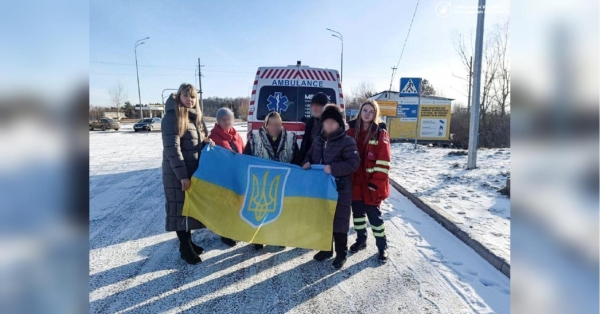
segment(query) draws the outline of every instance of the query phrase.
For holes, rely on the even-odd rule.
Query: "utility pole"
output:
[[[141,101],[141,97],[139,81],[139,75],[137,57],[137,47],[145,43],[144,40],[146,40],[150,38],[151,37],[146,37],[135,42],[134,47],[135,58],[136,66],[136,71],[138,90],[138,97],[140,108],[140,118],[143,119],[143,109]]]
[[[473,58],[472,55],[470,59],[469,70],[468,89],[468,103],[467,112],[470,112],[471,100],[471,96],[472,78],[473,71],[472,64]]]
[[[202,93],[203,95],[201,80],[202,75],[201,72],[201,67],[204,65],[201,65],[201,62],[199,57],[198,60],[198,67],[199,85],[199,98],[200,106],[202,114],[204,114],[203,103],[203,98]]]
[[[390,84],[388,91],[388,95],[390,91],[391,92],[393,80],[395,75],[395,73],[397,69],[397,67],[395,66],[391,68],[392,70],[392,74]]]
[[[475,56],[472,97],[473,103],[471,112],[469,132],[469,139],[468,156],[467,169],[475,169],[476,165],[478,141],[480,102],[480,87],[481,79],[482,57],[483,38],[484,34],[485,0],[479,0],[476,33],[475,52]]]

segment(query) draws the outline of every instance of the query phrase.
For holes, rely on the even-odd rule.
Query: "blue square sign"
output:
[[[413,96],[420,96],[420,94],[421,78],[401,78],[400,81],[400,97]]]

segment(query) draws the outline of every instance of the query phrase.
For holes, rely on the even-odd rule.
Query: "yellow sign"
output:
[[[449,140],[449,135],[451,112],[451,104],[445,105],[421,104],[418,120],[419,135],[418,139],[423,140]],[[417,126],[416,122],[412,122],[401,121],[401,118],[388,118],[388,126],[390,138],[395,139],[414,139]]]
[[[377,100],[380,110],[380,115],[383,116],[396,117],[397,115],[397,111],[398,103],[397,101],[385,100]]]
[[[445,105],[422,104],[420,108],[419,121],[419,139],[430,139],[447,140],[449,139],[449,135],[451,112],[451,105]]]
[[[400,118],[388,118],[388,125],[390,138],[395,139],[414,139],[415,135],[416,126],[416,122],[402,122]]]

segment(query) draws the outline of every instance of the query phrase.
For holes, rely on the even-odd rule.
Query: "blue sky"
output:
[[[325,28],[337,30],[344,35],[344,89],[347,94],[362,81],[370,82],[379,90],[386,90],[390,83],[391,69],[398,61],[417,1],[410,0],[396,1],[121,1],[103,1],[95,0],[90,2],[90,102],[94,105],[110,105],[107,89],[119,82],[123,84],[132,103],[137,103],[137,88],[133,44],[139,39],[150,36],[145,44],[138,47],[138,57],[142,103],[161,102],[161,91],[167,88],[177,88],[183,81],[197,85],[195,70],[199,56],[204,64],[202,84],[205,96],[248,96],[258,66],[291,65],[300,59],[304,65],[340,69],[340,41]],[[451,73],[460,73],[460,63],[452,45],[452,32],[474,33],[477,15],[458,11],[466,6],[475,6],[477,1],[449,1],[456,11],[441,17],[435,10],[441,1],[421,1],[392,87],[397,91],[400,76],[425,77],[444,95],[466,104],[466,86]],[[486,3],[491,9],[486,16],[486,27],[508,18],[509,1],[490,0]]]

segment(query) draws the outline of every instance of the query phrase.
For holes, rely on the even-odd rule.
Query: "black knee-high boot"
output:
[[[332,264],[336,269],[340,269],[345,263],[347,259],[347,251],[348,253],[347,244],[348,239],[347,237],[347,233],[334,233],[334,244],[335,248],[336,256]]]
[[[189,264],[196,264],[202,261],[198,254],[194,251],[191,240],[191,233],[188,231],[177,231],[176,233],[180,243],[179,249],[181,258]]]

